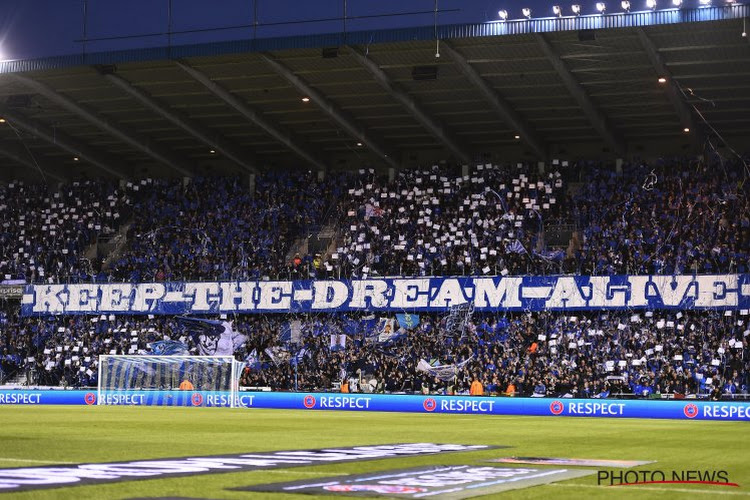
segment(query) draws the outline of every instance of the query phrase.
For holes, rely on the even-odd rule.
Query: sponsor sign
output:
[[[686,419],[707,420],[750,420],[750,402],[718,402],[696,401],[688,403],[671,400],[643,400],[569,399],[553,400],[541,398],[522,398],[420,395],[293,393],[256,392],[252,407],[310,410],[382,411],[393,412],[477,414],[585,417]],[[698,413],[693,413],[692,406],[696,407]],[[686,405],[691,405],[689,410],[685,410]]]
[[[403,412],[408,413],[434,413],[584,417],[623,418],[640,418],[750,421],[750,401],[704,401],[648,400],[572,399],[552,400],[541,398],[478,397],[464,396],[367,394],[251,392],[237,393],[234,406],[248,408],[314,410]],[[196,406],[231,407],[231,394],[227,392],[189,391],[102,391],[98,394],[90,391],[42,390],[0,390],[0,404],[148,405],[169,406]]]
[[[0,405],[6,404],[19,405],[115,405],[142,406],[196,406],[231,407],[231,393],[219,391],[201,391],[191,392],[174,390],[170,391],[102,391],[68,390],[50,390],[46,389],[32,390],[0,390]],[[240,392],[235,397],[235,407],[252,407],[256,393]]]
[[[488,462],[508,464],[523,464],[553,466],[566,466],[601,467],[626,468],[655,463],[655,461],[618,460],[600,459],[559,458],[540,457],[504,457],[488,460]]]
[[[0,300],[15,299],[21,299],[23,295],[24,291],[24,284],[0,284]]]
[[[444,277],[395,278],[352,280],[321,280],[275,281],[64,284],[28,285],[24,287],[21,310],[23,316],[98,314],[140,315],[293,312],[388,311],[447,311],[456,306],[471,305],[475,311],[507,310],[512,311],[626,309],[750,309],[750,274],[725,274],[721,275],[571,276]]]
[[[691,418],[691,419],[696,417],[697,416],[699,412],[698,408],[695,404],[689,403],[690,404],[686,404],[683,410],[686,417]]]
[[[403,444],[380,445],[310,450],[299,450],[251,453],[235,455],[189,457],[109,463],[97,463],[0,469],[0,493],[72,486],[118,482],[202,474],[209,474],[307,466],[319,464],[341,463],[390,458],[492,449],[492,446],[424,443],[409,443]]]
[[[561,414],[564,410],[564,404],[558,400],[554,400],[550,405],[550,411],[553,415],[557,415]]]
[[[514,468],[467,465],[451,465],[449,466],[430,466],[395,470],[364,474],[308,479],[290,482],[255,485],[231,489],[240,491],[267,492],[320,495],[365,496],[386,496],[396,498],[421,498],[426,497],[447,500],[463,499],[556,482],[595,474],[593,470]]]

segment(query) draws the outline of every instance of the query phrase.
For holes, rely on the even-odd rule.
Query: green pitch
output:
[[[0,500],[23,499],[174,497],[244,499],[251,498],[308,499],[312,496],[231,492],[224,488],[353,473],[360,473],[435,464],[475,464],[484,459],[515,455],[602,459],[653,460],[658,462],[633,469],[688,470],[727,470],[730,482],[740,483],[740,488],[704,485],[665,485],[598,487],[595,476],[500,494],[495,497],[561,499],[600,498],[750,498],[750,427],[745,422],[717,422],[586,418],[490,416],[190,408],[136,407],[40,407],[0,406],[0,468],[163,458],[411,442],[434,442],[512,446],[506,449],[282,469],[124,482],[113,484],[70,487],[14,493],[0,493]]]

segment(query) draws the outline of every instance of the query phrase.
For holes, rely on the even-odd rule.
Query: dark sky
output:
[[[433,23],[434,0],[171,0],[172,45],[260,37],[270,37],[303,34],[339,32],[344,30],[343,14],[345,3],[348,19],[345,26],[348,31],[429,25]],[[4,59],[21,59],[79,53],[83,52],[84,0],[0,0],[0,53]],[[86,30],[88,38],[131,37],[114,40],[89,41],[84,49],[89,52],[167,45],[170,0],[87,0]],[[508,9],[511,18],[521,18],[521,7],[531,6],[535,17],[550,17],[553,0],[438,0],[438,24],[496,21],[498,9]],[[579,1],[585,14],[594,14],[595,0]],[[620,0],[606,2],[610,12],[620,12]],[[645,0],[632,0],[633,10],[644,10]],[[258,24],[256,28],[215,29],[231,26],[252,25],[256,19]],[[560,3],[567,14],[573,1]],[[207,30],[199,33],[178,33],[190,30]],[[658,0],[666,7],[672,0]]]

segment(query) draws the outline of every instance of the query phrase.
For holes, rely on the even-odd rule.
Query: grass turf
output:
[[[340,412],[154,407],[52,407],[0,406],[0,467],[27,467],[67,463],[102,462],[346,446],[416,442],[504,445],[513,448],[410,458],[403,458],[248,472],[209,474],[178,478],[145,480],[0,494],[0,500],[15,498],[26,499],[166,497],[308,499],[312,496],[231,492],[224,488],[354,473],[361,473],[434,464],[478,464],[480,460],[504,456],[537,456],[606,459],[655,460],[656,464],[644,465],[634,470],[728,470],[730,482],[740,483],[740,488],[699,485],[656,485],[607,488],[596,486],[596,475],[545,486],[534,487],[495,495],[516,498],[621,498],[750,497],[750,429],[745,422],[726,422],[464,415]]]

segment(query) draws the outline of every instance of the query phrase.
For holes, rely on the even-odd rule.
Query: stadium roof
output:
[[[0,116],[7,121],[0,128],[0,163],[12,174],[40,167],[54,178],[84,172],[125,178],[150,173],[188,175],[208,169],[250,172],[291,165],[315,169],[340,167],[356,158],[372,165],[399,167],[426,155],[464,163],[491,157],[542,159],[588,152],[613,158],[647,154],[649,146],[694,154],[708,140],[750,137],[750,44],[741,35],[750,5],[732,5],[724,7],[414,28],[152,48],[0,63]]]

